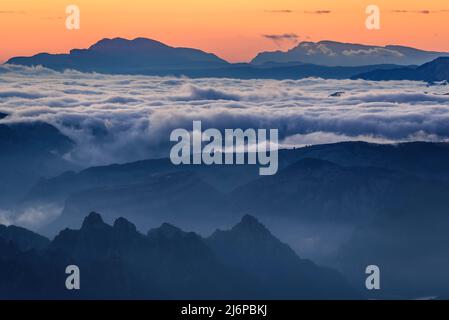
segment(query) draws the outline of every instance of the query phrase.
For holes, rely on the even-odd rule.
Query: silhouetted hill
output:
[[[24,251],[33,250],[31,249],[40,250],[45,249],[50,242],[47,238],[42,236],[23,228],[15,226],[8,226],[0,225],[0,238],[7,242],[13,242],[20,250]]]
[[[366,166],[362,167],[356,166],[344,167],[325,160],[305,158],[279,171],[276,175],[263,177],[236,189],[229,195],[229,201],[233,203],[233,211],[248,212],[255,212],[259,215],[271,216],[275,213],[277,217],[289,217],[289,219],[299,219],[309,221],[317,221],[338,223],[356,221],[368,221],[373,218],[385,215],[394,215],[409,209],[408,214],[420,214],[422,209],[437,210],[442,213],[449,202],[446,196],[449,192],[449,182],[429,181],[404,173],[387,169]]]
[[[64,229],[42,253],[20,251],[13,243],[6,243],[0,238],[0,298],[5,299],[17,298],[100,299],[255,299],[305,298],[328,299],[361,298],[337,272],[317,267],[311,262],[300,259],[285,245],[281,243],[252,217],[245,217],[240,224],[224,236],[215,235],[208,241],[193,233],[187,233],[171,225],[164,224],[159,228],[151,230],[146,236],[138,232],[133,224],[122,218],[116,220],[113,226],[104,223],[100,215],[92,212],[84,221],[80,230]],[[69,291],[64,288],[65,278],[65,268],[69,263],[80,267],[81,291]],[[234,244],[239,261],[231,263],[229,254],[220,249],[224,242]],[[307,282],[296,282],[296,286],[275,279],[283,279],[287,270],[293,281],[307,279]],[[245,259],[251,265],[258,261],[260,270],[246,267]],[[242,243],[244,249],[235,247],[235,241],[250,240],[250,243]],[[267,278],[259,282],[261,271]],[[276,254],[272,258],[268,253]],[[246,257],[243,250],[248,250]]]
[[[279,297],[277,291],[282,292],[283,298],[288,299],[294,296],[299,299],[315,297],[322,298],[329,298],[337,296],[341,298],[348,298],[353,295],[353,291],[347,285],[345,280],[336,272],[330,269],[317,267],[312,261],[300,259],[289,246],[276,239],[265,226],[259,223],[257,219],[248,215],[243,217],[241,222],[228,231],[217,230],[207,241],[221,261],[230,267],[243,270],[249,274],[254,275],[258,281],[264,283],[273,290],[274,298]],[[301,293],[300,288],[308,290]],[[266,295],[270,298],[270,291]],[[325,291],[327,296],[323,295]]]
[[[88,72],[142,74],[155,70],[170,70],[215,67],[227,65],[227,62],[212,54],[206,53],[200,50],[187,48],[174,48],[154,40],[143,38],[137,38],[133,40],[129,40],[121,38],[101,40],[87,49],[72,49],[69,54],[51,54],[43,53],[30,57],[18,57],[10,59],[7,63],[25,65],[29,66],[38,65],[57,70],[72,69]]]
[[[379,81],[394,80],[410,80],[432,82],[449,81],[449,57],[440,57],[432,61],[424,64],[418,67],[409,67],[384,70],[376,70],[360,74],[352,78],[354,79],[362,79]]]
[[[149,160],[126,164],[90,168],[79,173],[67,173],[52,179],[43,180],[33,188],[22,205],[27,206],[56,202],[59,206],[65,206],[64,214],[52,228],[54,232],[65,226],[79,226],[84,212],[94,210],[102,211],[108,221],[125,213],[143,227],[168,220],[194,228],[193,221],[198,219],[207,226],[211,220],[216,225],[234,219],[233,215],[249,212],[256,215],[266,214],[287,217],[318,218],[326,221],[364,219],[390,211],[397,205],[402,209],[424,198],[412,196],[413,188],[424,189],[423,196],[431,191],[437,194],[445,190],[443,181],[449,180],[449,145],[445,143],[432,143],[418,142],[389,145],[372,144],[363,142],[347,142],[325,145],[318,145],[291,150],[281,150],[279,154],[279,171],[274,177],[259,177],[256,166],[173,166],[168,159]],[[431,208],[446,204],[444,197],[434,198]]]
[[[296,47],[284,52],[280,51],[259,53],[250,63],[258,65],[269,63],[287,63],[298,62],[332,66],[357,66],[379,64],[418,65],[428,62],[441,56],[449,56],[449,53],[426,51],[408,47],[391,45],[385,47],[346,43],[342,43],[333,41],[322,41],[318,42],[301,42]]]
[[[63,155],[73,148],[73,142],[67,137],[62,134],[53,126],[45,123],[37,122],[32,123],[24,123],[0,124],[0,179],[2,183],[0,186],[0,204],[9,204],[13,203],[24,195],[41,177],[58,175],[65,171],[76,167],[63,159]]]
[[[449,227],[449,219],[446,208],[443,215],[433,210],[433,204],[430,200],[422,203],[421,215],[417,215],[407,210],[395,216],[382,219],[377,219],[356,229],[350,239],[344,243],[339,251],[338,259],[339,267],[348,279],[357,287],[361,289],[363,285],[363,272],[367,265],[374,264],[380,267],[381,273],[381,290],[377,292],[370,292],[375,297],[389,296],[395,298],[413,298],[438,296],[446,294],[449,286],[449,276],[447,271],[449,267],[449,235],[447,231]]]
[[[6,63],[13,64],[31,66],[41,65],[48,68],[61,71],[67,69],[72,69],[84,72],[95,72],[111,74],[136,74],[162,76],[217,77],[248,79],[299,79],[309,77],[317,77],[333,79],[347,79],[358,74],[380,69],[391,69],[399,67],[391,63],[373,63],[369,60],[366,67],[362,65],[354,66],[321,66],[321,61],[305,64],[301,62],[291,63],[267,63],[260,66],[252,64],[243,63],[231,64],[213,55],[196,49],[171,47],[155,40],[140,38],[130,40],[119,38],[113,39],[103,39],[87,49],[72,49],[69,54],[53,54],[43,53],[30,57],[13,57]]]
[[[155,174],[148,177],[145,181],[137,183],[88,189],[73,194],[66,200],[64,209],[61,216],[46,229],[49,230],[56,230],[66,227],[78,227],[82,220],[83,212],[95,210],[103,212],[107,220],[111,221],[120,216],[120,212],[128,212],[126,217],[136,222],[142,230],[152,225],[169,220],[185,225],[192,221],[213,222],[218,223],[223,212],[224,200],[221,194],[210,185],[206,183],[194,173],[188,172],[177,172],[173,173]]]
[[[301,159],[308,158],[313,158],[325,160],[332,162],[341,166],[375,167],[388,169],[418,176],[423,178],[438,179],[449,179],[449,168],[447,164],[449,160],[449,143],[443,143],[422,142],[413,142],[390,144],[378,144],[363,142],[345,142],[310,146],[292,150],[281,150],[279,156],[280,160],[289,164]]]

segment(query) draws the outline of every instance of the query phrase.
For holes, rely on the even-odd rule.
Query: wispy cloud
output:
[[[449,9],[437,10],[429,10],[425,9],[419,10],[405,10],[401,9],[403,10],[392,10],[392,12],[397,13],[402,13],[407,14],[405,13],[422,14],[426,14],[424,15],[435,13],[442,13],[449,12]]]
[[[333,12],[330,10],[315,10],[313,11],[304,11],[304,13],[309,14],[316,14],[320,15],[323,14],[329,14]]]
[[[265,12],[270,13],[293,13],[293,10],[287,9],[280,9],[278,10],[265,10]]]
[[[293,33],[285,33],[283,34],[267,34],[261,35],[265,38],[271,40],[277,44],[278,46],[285,42],[296,44],[299,40],[299,36],[297,34]]]
[[[0,10],[0,14],[11,15],[17,15],[15,14],[19,15],[26,14],[26,11],[22,11],[10,10]]]

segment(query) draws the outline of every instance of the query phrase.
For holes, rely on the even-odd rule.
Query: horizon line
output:
[[[70,54],[71,50],[79,49],[83,50],[88,49],[92,46],[103,40],[116,40],[120,39],[128,41],[134,41],[138,39],[142,39],[149,40],[161,43],[167,46],[174,48],[187,48],[192,49],[199,50],[206,53],[213,54],[219,58],[230,64],[246,63],[250,63],[258,54],[266,52],[287,52],[297,47],[303,43],[310,43],[331,42],[343,44],[354,45],[358,45],[378,47],[398,46],[411,48],[424,51],[430,52],[434,52],[449,53],[449,51],[442,51],[430,49],[425,49],[407,45],[397,44],[387,44],[381,45],[365,43],[352,42],[340,41],[325,39],[314,41],[311,40],[299,41],[292,46],[287,49],[272,50],[260,51],[251,59],[247,61],[243,61],[231,62],[226,59],[219,56],[218,54],[211,51],[208,51],[194,47],[180,46],[174,46],[162,41],[157,39],[139,36],[132,38],[117,36],[115,37],[104,37],[94,42],[90,45],[86,47],[82,48],[72,48],[68,51],[60,52],[53,52],[43,51],[37,52],[31,55],[24,55],[10,56],[4,60],[0,60],[1,65],[7,64],[8,61],[14,58],[23,57],[32,57],[39,54],[48,54],[52,55],[61,54]]]

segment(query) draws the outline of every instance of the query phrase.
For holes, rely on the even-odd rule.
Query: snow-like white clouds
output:
[[[407,81],[383,82],[311,79],[278,81],[272,80],[198,79],[165,77],[127,76],[88,74],[72,71],[60,73],[40,67],[27,67],[4,65],[0,67],[0,111],[11,115],[0,122],[44,121],[53,124],[77,143],[77,147],[67,157],[85,165],[89,165],[131,161],[151,157],[167,157],[170,145],[169,138],[171,130],[178,128],[191,129],[193,120],[203,120],[203,127],[226,128],[278,128],[283,145],[300,145],[352,140],[388,142],[419,140],[445,141],[449,139],[449,86],[428,86],[424,83]],[[332,98],[331,93],[344,92]]]

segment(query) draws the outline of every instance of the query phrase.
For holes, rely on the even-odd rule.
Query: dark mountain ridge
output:
[[[110,74],[136,74],[162,76],[217,77],[245,79],[298,79],[310,77],[319,77],[329,79],[345,79],[376,70],[385,70],[396,69],[401,65],[421,64],[446,54],[425,51],[399,46],[381,47],[347,44],[325,41],[316,44],[310,43],[303,43],[286,53],[262,53],[251,63],[240,63],[232,64],[212,54],[195,49],[172,47],[151,39],[141,38],[130,40],[119,38],[101,40],[87,49],[73,49],[67,54],[56,54],[42,53],[29,57],[16,57],[9,59],[7,63],[29,66],[41,65],[51,69],[61,71],[67,69],[72,69],[84,72],[94,72]],[[340,60],[336,59],[336,55],[330,55],[322,48],[338,48]],[[288,58],[260,58],[266,56],[290,56],[292,52],[294,57]],[[379,50],[384,50],[384,55],[375,56]],[[307,54],[296,54],[303,51],[307,50]],[[347,55],[352,52],[352,56]]]
[[[80,230],[65,229],[40,253],[19,250],[13,242],[7,243],[0,238],[0,274],[3,279],[0,283],[0,295],[1,299],[46,298],[69,299],[259,299],[267,298],[274,299],[286,298],[293,299],[337,299],[360,298],[359,294],[350,287],[338,272],[316,266],[312,262],[300,259],[286,245],[281,243],[253,217],[246,217],[228,233],[215,235],[206,240],[193,233],[187,233],[169,224],[164,224],[159,228],[151,230],[145,235],[138,232],[133,224],[122,218],[116,220],[113,226],[104,223],[100,215],[92,212],[84,221]],[[69,264],[76,264],[81,270],[81,291],[65,291],[65,267]],[[222,251],[223,246],[232,249],[232,253],[239,258],[235,263],[229,260],[229,254]],[[235,239],[247,239],[244,247],[234,246]],[[298,282],[294,286],[279,280],[288,277]],[[260,270],[244,267],[258,262]],[[276,253],[275,259],[270,257],[270,253]],[[265,278],[261,279],[261,269]]]
[[[89,72],[141,74],[149,70],[162,69],[170,70],[198,68],[206,68],[224,66],[229,63],[212,54],[206,53],[200,50],[187,48],[174,48],[154,40],[143,38],[138,38],[130,40],[119,38],[101,40],[87,49],[72,49],[69,54],[58,54],[54,55],[46,53],[42,53],[31,57],[21,57],[11,58],[7,63],[14,64],[18,64],[30,66],[35,65],[41,65],[48,68],[61,71],[65,69],[73,69],[85,72]]]
[[[301,42],[295,47],[285,52],[281,51],[259,53],[250,63],[260,65],[266,63],[287,63],[298,62],[332,66],[354,66],[380,64],[415,65],[420,65],[442,56],[449,56],[448,52],[437,52],[421,50],[409,47],[393,45],[381,46],[365,45],[324,40],[317,42]]]
[[[445,81],[449,81],[449,57],[440,57],[432,61],[424,64],[418,67],[410,67],[398,68],[387,70],[377,70],[371,71],[354,76],[353,79],[360,79],[380,81],[399,80],[424,81],[429,83]]]

